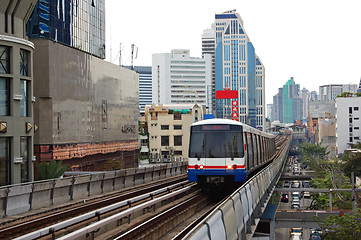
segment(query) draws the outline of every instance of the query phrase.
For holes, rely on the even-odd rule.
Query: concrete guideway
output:
[[[211,213],[209,217],[199,224],[198,224],[194,230],[184,237],[184,239],[201,240],[224,239],[251,239],[254,233],[264,211],[278,181],[287,158],[290,146],[290,142],[288,142],[281,154],[275,161],[266,168],[252,178],[236,191],[222,204]]]

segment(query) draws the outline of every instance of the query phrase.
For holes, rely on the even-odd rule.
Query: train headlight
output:
[[[230,164],[228,164],[227,167],[228,170],[231,170],[232,169],[232,165]]]
[[[199,168],[202,169],[205,167],[202,165],[200,165]]]
[[[197,165],[194,166],[195,170],[197,170],[199,166]]]

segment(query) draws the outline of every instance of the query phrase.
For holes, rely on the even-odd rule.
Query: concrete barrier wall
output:
[[[248,182],[235,192],[216,209],[201,223],[183,239],[190,239],[195,240],[200,239],[247,239],[247,234],[252,233],[252,226],[256,226],[256,219],[260,218],[268,200],[273,191],[275,184],[279,178],[289,150],[290,145],[289,143],[278,159],[251,179]]]
[[[187,162],[179,162],[147,167],[142,167],[134,169],[128,169],[90,174],[73,176],[50,180],[31,182],[24,184],[11,185],[0,187],[0,216],[4,217],[26,212],[33,209],[38,209],[44,207],[48,207],[52,205],[61,204],[71,201],[75,201],[92,196],[120,189],[154,181],[181,174],[186,173],[187,169]]]

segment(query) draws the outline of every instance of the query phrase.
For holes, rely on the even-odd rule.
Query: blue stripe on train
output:
[[[188,169],[188,178],[189,182],[198,182],[198,175],[203,176],[220,176],[224,175],[226,176],[233,175],[235,176],[234,181],[237,182],[244,182],[246,179],[247,170],[246,172],[245,169],[233,170],[200,170]]]

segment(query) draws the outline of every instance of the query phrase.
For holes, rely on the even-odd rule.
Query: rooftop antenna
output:
[[[111,31],[112,33],[111,29],[111,25],[110,27],[110,62],[112,62],[112,36]]]
[[[137,58],[138,50],[136,46],[134,45],[136,44],[131,44],[131,69],[134,70],[133,59],[134,61],[134,49],[136,53],[135,54],[135,59]]]
[[[119,56],[119,66],[122,66],[122,54],[121,56],[122,48],[122,43],[120,43]]]

